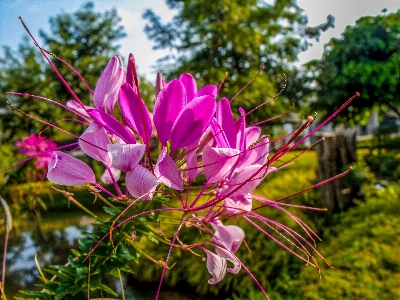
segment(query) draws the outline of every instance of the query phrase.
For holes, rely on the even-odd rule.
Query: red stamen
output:
[[[268,99],[248,112],[246,115],[250,114],[261,107],[274,100],[281,95],[286,88],[287,84],[287,79],[285,74],[283,72],[284,78],[285,76],[285,81],[284,85],[280,91],[273,97],[269,99]],[[253,77],[252,81],[254,79]]]
[[[79,98],[71,88],[63,77],[45,53],[45,51],[40,47],[38,42],[35,39],[22,19],[22,17],[19,17],[20,21],[30,37],[31,37],[34,42],[35,46],[37,46],[44,57],[48,62],[50,66],[56,74],[67,89],[75,100],[84,108],[84,105]]]
[[[264,68],[264,64],[261,64],[261,65],[258,71],[254,77],[241,89],[240,88],[239,92],[234,95],[230,100],[230,102],[234,101],[252,82],[256,79]]]
[[[275,200],[275,202],[279,202],[283,201],[287,199],[303,193],[309,190],[316,188],[332,181],[340,178],[346,175],[352,171],[354,167],[350,166],[346,171],[342,173],[323,181],[316,184],[307,188],[292,194],[279,199]],[[253,209],[256,210],[269,205],[263,205]]]

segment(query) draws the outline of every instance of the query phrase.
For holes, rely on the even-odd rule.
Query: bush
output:
[[[283,274],[280,278],[280,284],[274,287],[274,292],[283,297],[275,299],[391,299],[400,299],[400,257],[398,253],[400,242],[400,203],[399,199],[400,191],[400,185],[392,185],[383,190],[375,190],[371,188],[367,194],[366,202],[359,202],[357,206],[342,214],[340,222],[334,228],[326,230],[324,244],[318,249],[335,268],[330,269],[324,268],[321,280],[314,268],[304,268],[298,278],[289,278]]]

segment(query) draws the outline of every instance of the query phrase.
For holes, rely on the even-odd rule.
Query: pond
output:
[[[23,296],[19,291],[25,289],[36,289],[34,285],[42,282],[38,279],[39,272],[35,262],[35,255],[42,269],[52,264],[65,264],[71,248],[78,248],[78,239],[81,238],[80,231],[93,231],[92,219],[79,213],[58,213],[42,217],[39,222],[38,217],[26,214],[15,218],[14,216],[15,223],[10,235],[7,254],[5,286],[5,292],[8,299],[13,299],[14,296]],[[146,283],[137,281],[135,278],[125,278],[124,287],[126,299],[136,299],[141,300],[154,299],[157,289],[158,283]],[[193,288],[189,286],[184,286],[173,288],[164,287],[161,297],[163,299],[191,299],[195,300],[206,299],[218,299],[213,295],[199,295],[195,293]],[[118,281],[113,279],[109,286],[114,287],[116,291],[120,291],[120,285]],[[4,246],[4,234],[2,233],[0,239],[2,250]],[[179,290],[182,292],[175,292]]]

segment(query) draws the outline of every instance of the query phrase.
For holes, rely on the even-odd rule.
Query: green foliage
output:
[[[110,280],[110,276],[118,279],[122,278],[120,273],[125,274],[133,273],[132,265],[138,262],[139,252],[135,243],[145,237],[153,236],[147,225],[158,221],[156,214],[149,214],[142,218],[136,218],[131,221],[116,228],[112,232],[112,236],[108,236],[112,227],[119,223],[111,221],[120,215],[121,220],[127,217],[144,210],[144,208],[153,209],[160,206],[159,201],[145,202],[126,212],[126,215],[121,214],[124,207],[116,207],[111,205],[104,210],[112,216],[110,220],[102,221],[95,223],[96,230],[92,232],[82,232],[84,238],[79,240],[79,250],[72,249],[72,255],[68,259],[68,263],[64,265],[56,265],[50,266],[44,269],[45,273],[49,274],[54,277],[50,280],[43,274],[41,277],[43,283],[36,286],[42,291],[22,291],[29,297],[17,299],[88,299],[88,289],[92,297],[98,291],[102,297],[102,294],[119,297],[114,288],[109,285],[114,282]],[[131,237],[131,232],[135,232],[135,240]]]
[[[398,149],[397,151],[379,152],[374,152],[367,156],[366,156],[365,160],[371,171],[379,178],[387,179],[392,180],[396,180],[400,178],[400,158],[398,154]]]
[[[55,17],[50,19],[50,34],[41,31],[40,35],[44,41],[42,46],[79,70],[90,87],[94,89],[97,80],[111,56],[116,54],[118,47],[115,43],[126,35],[119,24],[120,20],[115,9],[101,13],[95,13],[93,3],[89,2],[80,10],[72,14],[62,13]],[[6,98],[10,103],[44,121],[53,122],[73,117],[59,107],[41,99],[23,96],[5,95],[6,92],[12,91],[47,97],[63,104],[72,97],[59,80],[57,76],[40,54],[37,48],[26,38],[16,51],[4,47],[4,56],[0,58],[0,94],[2,99]],[[26,136],[30,133],[38,132],[47,127],[26,116],[18,114],[6,106],[6,101],[0,101],[1,115],[0,122],[1,140],[13,142]],[[60,72],[81,100],[88,104],[91,98],[90,94],[79,78],[66,66],[49,55]],[[67,130],[77,133],[81,132],[79,124],[73,123],[63,127]]]
[[[276,279],[276,283],[269,295],[273,299],[373,299],[398,299],[400,295],[400,280],[398,276],[400,269],[400,258],[397,251],[400,244],[400,217],[398,213],[400,209],[399,194],[400,196],[400,185],[392,185],[383,190],[377,190],[372,187],[368,190],[365,202],[358,202],[356,206],[341,214],[336,225],[325,230],[323,241],[318,248],[327,260],[332,264],[333,268],[322,267],[322,275],[320,279],[317,271],[310,267],[303,268],[299,274],[281,272]],[[253,291],[256,295],[251,299],[261,299],[261,293]]]
[[[370,150],[362,157],[372,173],[373,172],[378,179],[382,179],[394,181],[400,178],[400,158],[399,154],[400,146],[400,136],[393,133],[393,128],[389,128],[386,126],[379,126],[375,132],[373,138],[363,142],[359,145]]]
[[[309,69],[314,75],[312,79],[318,83],[317,101],[312,106],[312,110],[322,111],[329,115],[339,107],[344,101],[357,92],[361,94],[335,121],[347,122],[351,121],[355,124],[365,124],[371,108],[384,113],[388,108],[400,116],[399,106],[400,102],[398,95],[400,91],[398,82],[400,74],[400,10],[395,13],[363,17],[356,21],[356,26],[348,26],[340,38],[333,38],[326,46],[322,60],[309,63]]]
[[[48,109],[48,104],[42,100],[38,101],[26,96],[19,96],[5,95],[6,92],[17,92],[29,94],[45,95],[49,95],[49,89],[44,76],[45,71],[45,67],[40,63],[41,59],[39,53],[27,38],[19,46],[17,52],[8,47],[4,47],[4,56],[0,60],[0,91],[1,99],[0,104],[1,112],[0,125],[1,139],[15,141],[27,136],[38,123],[32,119],[22,116],[11,110],[6,104],[6,100],[23,110],[29,110],[33,116],[49,120],[53,113],[60,112],[56,107],[53,111]]]
[[[305,280],[309,281],[309,285],[301,284],[300,292],[310,299],[396,299],[400,297],[400,281],[397,275],[400,271],[400,257],[396,254],[400,241],[400,218],[398,214],[400,207],[399,197],[400,188],[397,184],[382,191],[370,191],[366,203],[361,203],[355,208],[348,211],[343,217],[340,223],[330,232],[331,239],[327,240],[328,244],[320,249],[335,268],[324,272],[321,282],[316,275],[312,276],[308,270],[303,272]]]
[[[250,1],[203,1],[185,1],[167,0],[167,6],[179,10],[170,23],[162,24],[159,17],[153,11],[147,10],[142,17],[148,20],[145,30],[149,38],[155,42],[154,49],[168,49],[172,50],[171,54],[160,60],[158,64],[160,70],[170,79],[175,78],[182,73],[187,72],[193,73],[201,86],[208,84],[219,84],[225,76],[225,72],[230,72],[218,96],[231,98],[255,76],[260,65],[265,64],[264,72],[239,96],[238,101],[234,101],[233,105],[242,107],[248,111],[276,94],[284,85],[285,79],[283,72],[288,76],[289,84],[284,95],[286,99],[271,103],[256,112],[261,120],[267,116],[272,116],[282,112],[282,106],[286,109],[291,106],[290,100],[300,95],[303,91],[298,82],[298,70],[291,64],[296,61],[299,53],[307,49],[310,44],[308,38],[318,38],[321,32],[333,26],[334,18],[329,16],[327,22],[313,28],[307,27],[307,18],[303,10],[292,0],[274,1],[274,4],[254,0]]]

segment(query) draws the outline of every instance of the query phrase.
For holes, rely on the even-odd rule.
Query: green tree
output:
[[[400,117],[400,111],[399,107],[400,101],[400,87],[399,83],[400,69],[400,9],[395,13],[363,17],[356,21],[356,26],[348,26],[340,38],[332,38],[325,48],[322,60],[310,62],[309,68],[312,80],[316,79],[318,85],[317,94],[317,99],[312,108],[318,110],[322,110],[328,114],[332,112],[357,91],[362,95],[349,106],[346,113],[341,113],[340,121],[350,121],[356,123],[364,122],[372,109],[384,112],[390,109]]]
[[[285,78],[283,72],[287,75],[289,83],[285,97],[291,99],[302,90],[297,87],[298,72],[293,63],[300,52],[306,50],[310,45],[309,38],[318,38],[321,32],[333,26],[334,18],[329,16],[327,22],[313,28],[307,26],[307,18],[303,10],[292,0],[276,1],[272,4],[254,0],[250,1],[212,1],[167,0],[168,7],[179,11],[168,24],[161,24],[160,17],[150,10],[145,11],[143,17],[148,20],[145,31],[150,39],[154,41],[154,49],[171,49],[171,54],[160,60],[157,66],[169,79],[175,78],[184,72],[193,73],[201,85],[210,84],[218,84],[225,77],[225,72],[230,72],[219,95],[231,98],[256,74],[261,64],[264,64],[264,72],[241,95],[237,105],[243,107],[247,110],[275,95],[284,85]],[[273,115],[278,111],[282,112],[281,99],[279,102],[271,103],[259,113]]]
[[[90,2],[83,5],[82,9],[72,14],[62,13],[55,17],[50,19],[50,33],[39,32],[45,43],[41,46],[70,64],[84,77],[90,87],[94,89],[98,78],[111,56],[116,54],[119,46],[115,43],[126,35],[123,30],[116,9],[100,13],[94,12],[94,4]],[[13,51],[9,48],[4,48],[4,56],[0,60],[0,94],[4,95],[7,91],[16,91],[46,97],[57,101],[63,104],[72,97],[45,60],[41,56],[38,50],[29,40],[25,38],[24,43],[20,45],[17,51]],[[36,132],[46,127],[25,116],[13,112],[5,106],[5,101],[1,101],[1,123],[2,139],[14,141],[23,137],[32,132]],[[20,109],[50,123],[73,115],[66,115],[62,109],[42,100],[28,97],[5,96],[9,101]],[[58,60],[49,56],[60,72],[81,100],[89,105],[91,97],[87,89],[75,74],[66,66]],[[76,126],[71,126],[71,130]]]
[[[17,51],[13,51],[10,47],[4,47],[4,55],[0,60],[0,92],[2,100],[0,102],[0,123],[1,141],[12,139],[14,141],[27,135],[38,123],[32,119],[15,112],[6,105],[7,101],[25,111],[29,108],[31,114],[42,119],[49,120],[54,110],[49,110],[48,103],[34,99],[31,97],[23,97],[10,95],[6,96],[5,93],[11,91],[35,95],[44,95],[48,94],[48,88],[45,77],[45,68],[44,64],[40,63],[41,59],[40,55],[37,50],[30,42],[26,37],[18,47]]]

